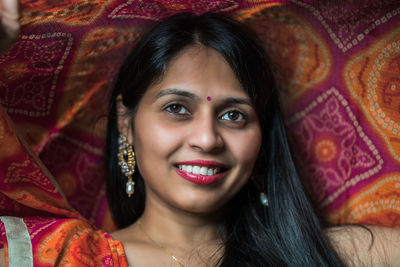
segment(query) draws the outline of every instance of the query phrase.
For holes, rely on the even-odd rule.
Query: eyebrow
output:
[[[237,98],[230,97],[223,99],[223,101],[221,102],[228,104],[243,104],[248,105],[252,107],[253,107],[253,103],[248,99],[244,98]]]
[[[196,95],[187,91],[182,90],[173,88],[169,88],[161,91],[157,94],[155,98],[157,99],[167,95],[176,95],[188,97],[194,99],[199,99],[201,98]]]
[[[174,88],[169,88],[161,91],[157,94],[155,98],[157,99],[167,95],[177,95],[187,97],[193,99],[198,100],[201,98],[195,94],[192,93],[187,91]],[[224,98],[221,102],[225,104],[243,104],[248,105],[252,107],[254,106],[250,99],[244,98],[226,97],[228,98]]]

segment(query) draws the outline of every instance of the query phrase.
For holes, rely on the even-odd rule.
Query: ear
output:
[[[118,129],[120,134],[122,134],[126,137],[129,144],[133,144],[132,118],[128,108],[122,103],[122,96],[123,95],[119,94],[116,99],[117,119],[117,123]]]

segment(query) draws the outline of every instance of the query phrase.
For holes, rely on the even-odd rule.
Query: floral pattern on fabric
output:
[[[108,209],[105,191],[104,163],[105,117],[108,102],[108,92],[118,69],[128,52],[144,32],[157,21],[172,14],[188,11],[200,14],[206,12],[222,12],[244,21],[256,30],[264,43],[273,64],[282,91],[282,102],[291,143],[305,183],[329,223],[363,223],[400,228],[400,93],[400,3],[396,0],[374,1],[358,0],[339,5],[334,1],[275,1],[271,0],[157,1],[126,0],[78,1],[26,1],[21,2],[22,16],[22,30],[19,41],[0,59],[0,151],[0,215],[24,217],[33,243],[38,266],[50,266],[58,261],[76,266],[126,264],[121,245],[96,227],[109,231],[116,229]],[[2,241],[7,246],[4,229],[0,229]],[[61,247],[68,247],[68,254]]]
[[[87,222],[77,219],[60,219],[48,217],[25,217],[24,221],[29,231],[29,235],[31,239],[34,266],[44,267],[49,266],[116,266],[124,267],[128,266],[122,245],[119,241],[115,241],[106,233],[100,230],[97,230]],[[4,242],[7,251],[7,240],[3,224],[0,221],[0,231],[4,234],[0,237]]]
[[[108,207],[105,191],[104,148],[105,130],[109,91],[117,71],[129,51],[140,36],[145,31],[159,19],[180,12],[193,12],[198,14],[206,12],[223,12],[239,18],[245,17],[268,7],[281,4],[282,0],[247,1],[225,0],[201,1],[185,1],[181,0],[167,1],[118,0],[86,1],[59,1],[55,2],[22,0],[21,5],[21,17],[22,27],[19,41],[4,55],[0,57],[0,103],[11,118],[19,135],[27,142],[27,146],[39,157],[40,165],[47,168],[70,205],[86,218],[102,229],[110,231],[115,229]],[[17,202],[3,206],[0,199],[0,210],[14,210],[13,215],[37,215],[37,211],[29,212]],[[17,164],[28,164],[25,158],[20,158]]]
[[[400,3],[394,0],[376,1],[353,1],[339,4],[334,1],[320,1],[316,3],[309,3],[305,1],[291,0],[285,6],[268,9],[246,20],[260,35],[275,67],[278,79],[283,91],[282,102],[294,154],[301,171],[305,184],[328,222],[332,224],[347,223],[373,224],[391,227],[400,227],[400,199],[398,178],[400,174],[399,149],[400,139],[399,78]]]

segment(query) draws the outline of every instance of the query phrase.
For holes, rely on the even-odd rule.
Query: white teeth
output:
[[[193,166],[192,173],[195,174],[200,174],[200,167],[198,166]]]
[[[200,174],[203,175],[207,175],[208,171],[208,168],[206,167],[201,167],[200,170]]]
[[[186,170],[188,173],[192,173],[193,167],[190,165],[189,164],[186,168]]]
[[[220,168],[209,168],[204,166],[200,166],[194,165],[195,166],[189,165],[178,165],[178,168],[189,173],[198,174],[205,176],[209,176],[214,175],[220,172]]]

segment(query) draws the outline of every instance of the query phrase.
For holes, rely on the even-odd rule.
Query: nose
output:
[[[224,147],[224,141],[218,128],[216,124],[215,118],[210,115],[206,114],[199,117],[194,120],[191,126],[188,137],[188,143],[191,148],[207,153],[214,152],[214,153],[220,150]]]

